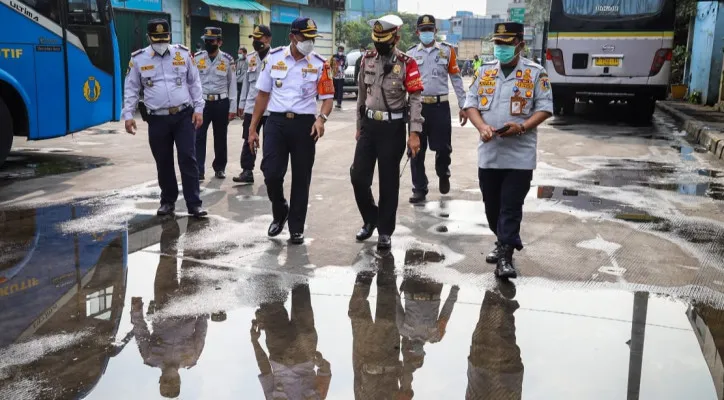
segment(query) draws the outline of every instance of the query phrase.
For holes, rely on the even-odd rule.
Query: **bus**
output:
[[[30,140],[40,140],[62,136],[110,121],[120,121],[122,101],[119,49],[110,0],[0,0],[0,20],[3,26],[0,30],[0,166],[4,162],[10,151],[14,136],[22,136]]]
[[[675,0],[552,0],[547,38],[546,66],[553,92],[555,114],[572,114],[577,100],[601,105],[616,101],[625,101],[639,117],[650,119],[655,109],[655,102],[667,98],[672,53],[675,12]]]

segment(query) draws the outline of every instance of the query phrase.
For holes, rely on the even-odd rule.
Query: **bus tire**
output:
[[[572,116],[575,112],[576,97],[574,96],[568,96],[563,99],[562,106],[562,110],[564,115],[568,116]]]
[[[0,166],[2,166],[10,152],[12,146],[14,133],[12,117],[6,104],[1,97],[0,100]]]
[[[646,122],[650,121],[653,116],[655,109],[656,100],[652,98],[641,97],[643,98],[636,98],[630,105],[630,111],[634,117],[637,121]]]

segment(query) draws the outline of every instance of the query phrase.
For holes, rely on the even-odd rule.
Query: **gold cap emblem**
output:
[[[425,24],[429,24],[430,22],[430,20],[428,16],[424,16],[426,17],[423,17],[423,21],[421,21]]]
[[[164,28],[162,24],[157,24],[156,29],[156,33],[164,33]]]
[[[311,19],[309,19],[307,24],[307,28],[312,29],[316,29],[316,26],[313,20]]]
[[[257,26],[254,31],[254,33],[261,33],[260,28],[259,30],[259,26]]]
[[[212,30],[211,29],[207,29],[206,34],[208,36],[212,36],[213,34]]]
[[[505,33],[506,31],[505,25],[501,24],[500,24],[497,29],[497,33]]]
[[[381,23],[378,20],[374,25],[374,32],[375,32],[379,33],[383,31],[383,27]]]

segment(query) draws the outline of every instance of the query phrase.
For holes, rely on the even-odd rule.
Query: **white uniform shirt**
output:
[[[233,59],[229,54],[219,51],[213,61],[211,59],[208,53],[204,50],[195,54],[194,57],[201,81],[203,90],[203,95],[218,95],[223,94],[227,95],[230,101],[230,113],[237,113],[237,89],[235,73],[235,64]]]

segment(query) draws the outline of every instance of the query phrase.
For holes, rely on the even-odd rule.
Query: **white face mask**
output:
[[[299,52],[305,56],[309,55],[313,50],[314,52],[314,47],[315,43],[311,40],[309,40],[302,42],[298,42],[296,43],[296,47]]]
[[[152,49],[159,55],[163,55],[167,52],[169,47],[169,43],[153,43],[155,44],[151,44]]]

